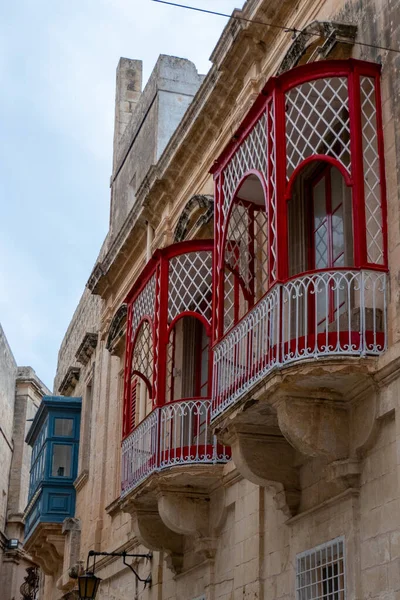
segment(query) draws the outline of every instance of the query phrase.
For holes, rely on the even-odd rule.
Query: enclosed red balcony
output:
[[[295,363],[323,358],[378,355],[386,349],[387,261],[385,185],[379,79],[380,65],[353,60],[341,61],[323,61],[299,67],[269,81],[231,143],[214,166],[216,207],[215,228],[215,267],[213,419],[241,398],[274,369]]]
[[[211,416],[211,385],[212,369],[210,340],[211,334],[213,241],[194,241],[180,243],[158,251],[149,262],[127,299],[128,305],[127,338],[124,391],[124,424],[122,448],[122,494],[127,494],[153,473],[179,465],[224,463],[230,458],[229,450],[217,442],[209,427]]]

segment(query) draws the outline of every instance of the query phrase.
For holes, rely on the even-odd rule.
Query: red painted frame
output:
[[[343,174],[346,184],[352,188],[353,227],[354,237],[354,264],[352,268],[363,269],[388,270],[387,245],[387,214],[380,83],[381,65],[354,59],[343,60],[322,61],[297,67],[277,77],[270,78],[230,142],[210,169],[215,181],[215,222],[214,285],[215,289],[213,306],[214,334],[213,344],[222,339],[225,334],[223,330],[224,312],[224,279],[222,266],[229,215],[234,199],[244,180],[252,173],[256,173],[262,182],[267,201],[269,257],[270,289],[277,282],[285,283],[288,279],[288,248],[287,241],[288,223],[286,203],[290,197],[293,182],[300,171],[308,162],[318,160],[334,165]],[[332,156],[313,154],[300,163],[286,182],[286,135],[285,94],[294,87],[314,80],[340,76],[347,79],[350,132],[350,166],[348,170]],[[360,77],[369,77],[374,80],[377,135],[377,148],[379,160],[383,248],[383,264],[370,264],[367,259],[362,128],[361,116]],[[224,202],[223,177],[225,169],[265,111],[267,122],[267,172],[263,174],[251,169],[243,175],[237,185],[235,193],[231,195],[230,204],[225,219],[223,210]],[[275,220],[277,235],[277,276],[274,280],[271,275],[274,267],[271,242],[272,238],[271,227],[273,216]],[[272,151],[275,157],[275,194],[276,212],[272,214],[270,177]],[[274,148],[272,148],[269,133],[272,126],[274,130]],[[271,123],[270,112],[271,104],[274,109],[274,119]]]
[[[190,311],[184,311],[175,317],[172,322],[168,323],[169,266],[169,261],[178,256],[194,252],[208,251],[212,253],[212,265],[214,265],[214,240],[191,240],[178,243],[156,251],[146,265],[125,299],[128,306],[124,378],[123,433],[123,439],[130,435],[132,430],[129,423],[132,365],[132,359],[135,342],[143,320],[148,320],[152,324],[154,360],[152,390],[153,408],[163,405],[166,401],[166,370],[167,356],[166,356],[169,334],[177,320],[184,315],[190,315],[196,317],[205,325],[207,333],[211,340],[212,333],[211,318],[209,323],[201,314]],[[144,315],[137,326],[135,332],[132,331],[133,309],[136,300],[151,278],[156,273],[156,286],[154,302],[154,320],[148,315]],[[211,391],[211,375],[209,381],[209,391]],[[211,356],[209,362],[212,368]]]

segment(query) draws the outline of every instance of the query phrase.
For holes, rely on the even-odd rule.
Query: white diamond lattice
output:
[[[172,258],[169,264],[169,294],[168,317],[170,322],[183,311],[192,311],[200,314],[210,321],[211,317],[212,261],[212,253],[209,251],[201,251],[199,252],[191,252]]]
[[[236,190],[238,183],[246,172],[252,169],[256,169],[265,174],[267,169],[267,145],[266,122],[266,114],[264,113],[255,124],[250,133],[239,147],[227,166],[223,172],[223,213],[226,218],[233,195]]]
[[[268,108],[268,131],[267,129],[269,149],[268,147],[270,159],[268,163],[268,170],[267,179],[269,191],[271,230],[271,263],[270,267],[271,271],[271,283],[277,279],[277,244],[276,203],[276,187],[275,174],[276,168],[275,149],[276,151],[275,142],[274,113],[274,103],[271,101]]]
[[[332,156],[342,163],[345,168],[350,172],[350,125],[348,105],[347,77],[331,77],[304,83],[292,89],[286,93],[286,143],[287,165],[287,179],[304,159],[315,154],[320,154]]]
[[[367,256],[368,262],[379,264],[383,264],[383,243],[382,220],[381,194],[380,183],[380,169],[378,149],[374,79],[367,77],[362,77],[360,89],[361,103],[362,128],[363,150],[364,178],[365,209],[366,213],[367,247]]]
[[[132,364],[132,369],[139,372],[146,377],[150,384],[152,383],[153,367],[153,337],[150,323],[146,319],[142,324],[138,333],[133,351]]]
[[[147,316],[154,320],[156,276],[154,273],[153,275],[135,301],[133,307],[132,330],[132,336],[135,336],[137,327],[144,316]]]

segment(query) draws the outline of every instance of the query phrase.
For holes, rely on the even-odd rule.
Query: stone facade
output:
[[[141,96],[141,62],[122,59],[118,73],[110,231],[61,348],[55,384],[56,392],[72,366],[81,369],[70,394],[83,397],[79,474],[76,481],[77,501],[74,528],[67,528],[63,564],[52,576],[46,576],[43,600],[70,598],[77,588],[75,577],[90,551],[144,553],[152,549],[153,559],[132,560],[142,579],[152,574],[152,587],[145,589],[117,557],[98,557],[95,572],[102,580],[98,595],[101,600],[124,600],[132,597],[189,600],[203,597],[214,600],[306,598],[296,590],[296,566],[302,554],[335,540],[337,554],[344,543],[346,598],[396,599],[400,592],[400,490],[398,477],[399,405],[399,199],[400,131],[398,54],[368,45],[400,47],[399,1],[375,0],[275,2],[248,0],[242,10],[247,21],[230,19],[212,55],[213,66],[203,81],[190,62],[162,56]],[[266,376],[260,385],[214,423],[217,437],[232,448],[232,460],[225,465],[185,465],[154,473],[121,499],[121,446],[126,322],[120,312],[133,285],[139,281],[152,253],[178,240],[210,237],[210,215],[201,220],[206,204],[194,202],[192,198],[210,198],[214,192],[209,170],[228,143],[270,77],[298,62],[349,57],[381,63],[382,109],[388,209],[388,251],[390,278],[388,309],[388,349],[378,358],[341,358],[296,364]],[[305,31],[299,53],[289,33],[265,26],[261,22],[282,24]],[[82,363],[77,358],[87,333],[98,335],[96,345]],[[342,592],[319,589],[318,598],[345,598]],[[342,27],[310,26],[314,22],[327,23],[340,22]],[[335,33],[326,45],[325,33]]]
[[[22,545],[24,537],[24,512],[28,497],[31,450],[25,443],[25,437],[43,395],[49,392],[31,367],[17,367],[3,330],[0,326],[0,394],[1,430],[0,454],[2,466],[0,475],[1,483],[0,540],[0,587],[5,600],[20,597],[20,587],[23,583],[27,574],[26,569],[35,566],[30,557],[23,549]],[[9,540],[18,540],[19,547],[9,549]]]

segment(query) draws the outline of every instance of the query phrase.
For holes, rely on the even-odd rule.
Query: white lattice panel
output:
[[[360,93],[362,124],[364,179],[365,208],[366,216],[367,244],[367,260],[372,263],[379,264],[383,264],[383,243],[382,220],[381,194],[380,183],[380,167],[378,149],[374,79],[367,77],[362,77]]]
[[[223,213],[226,218],[232,198],[241,179],[249,170],[254,169],[266,174],[267,166],[267,145],[266,122],[265,112],[256,123],[247,137],[239,147],[227,166],[223,173]]]
[[[277,214],[276,195],[276,153],[275,134],[274,111],[274,105],[271,101],[268,108],[267,134],[268,136],[268,149],[269,155],[267,179],[269,191],[270,215],[270,222],[271,238],[270,242],[271,246],[271,283],[276,280],[277,276],[277,223],[276,218]]]
[[[203,315],[209,322],[211,318],[212,284],[212,253],[209,251],[199,251],[197,252],[190,252],[170,259],[169,268],[169,291],[168,318],[170,322],[183,311],[192,311]]]
[[[133,306],[132,333],[133,337],[135,336],[137,327],[144,316],[148,316],[152,320],[154,319],[155,303],[156,273],[153,275],[135,301]]]
[[[250,265],[253,259],[250,250],[251,239],[250,222],[248,207],[244,205],[238,200],[233,207],[230,216],[226,241],[225,246],[225,262],[228,267],[237,274],[247,291],[250,291],[252,276]]]
[[[141,373],[146,377],[150,384],[152,383],[153,367],[153,338],[151,326],[148,321],[143,321],[137,336],[133,351],[132,364],[132,369]]]
[[[288,179],[295,169],[304,159],[315,154],[329,155],[341,162],[346,169],[350,172],[350,123],[348,105],[348,97],[347,78],[341,77],[333,77],[306,82],[292,89],[286,93],[286,137],[287,175]]]

